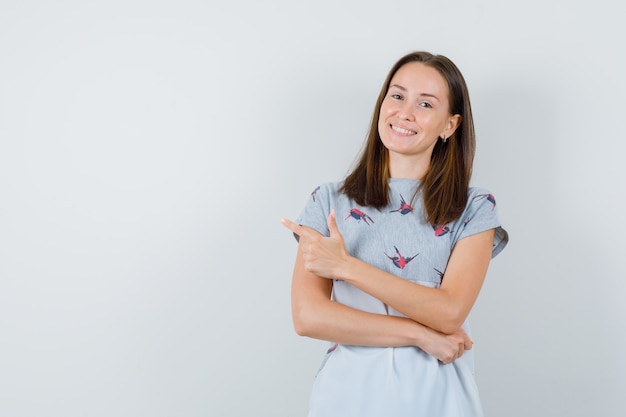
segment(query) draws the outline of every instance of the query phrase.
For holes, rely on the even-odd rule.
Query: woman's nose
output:
[[[399,110],[399,116],[402,120],[406,120],[411,121],[415,120],[415,117],[412,106],[409,102],[403,102]]]

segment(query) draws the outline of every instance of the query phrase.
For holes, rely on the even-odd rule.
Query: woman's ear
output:
[[[449,117],[443,136],[447,138],[451,137],[455,131],[461,123],[462,119],[462,117],[460,114],[456,114]]]

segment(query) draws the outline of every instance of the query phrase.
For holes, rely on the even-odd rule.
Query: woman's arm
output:
[[[344,344],[387,347],[416,346],[445,363],[449,363],[462,355],[463,351],[470,349],[473,343],[461,328],[449,335],[440,333],[407,318],[370,313],[352,308],[331,300],[332,280],[320,277],[305,269],[302,250],[300,245],[294,268],[292,287],[292,313],[295,330],[300,335]]]
[[[477,298],[485,278],[490,260],[494,233],[493,229],[460,239],[454,247],[440,288],[430,288],[399,278],[352,257],[340,268],[335,276],[346,281],[386,303],[413,320],[444,333],[452,333],[462,326]]]
[[[489,230],[461,239],[453,249],[441,287],[437,289],[426,287],[385,272],[349,255],[335,221],[335,215],[332,211],[327,221],[331,237],[324,237],[314,230],[305,228],[287,220],[283,220],[283,224],[300,236],[303,269],[319,277],[342,279],[389,305],[413,320],[437,331],[447,334],[454,334],[464,322],[476,299],[483,283],[491,257],[494,229]]]

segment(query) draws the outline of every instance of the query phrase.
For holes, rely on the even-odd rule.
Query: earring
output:
[[[447,143],[447,139],[445,135],[444,135],[442,139],[443,143],[446,144]]]

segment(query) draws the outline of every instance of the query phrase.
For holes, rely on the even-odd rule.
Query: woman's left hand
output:
[[[347,252],[343,238],[337,227],[335,211],[333,209],[328,217],[327,222],[330,233],[330,237],[325,237],[315,230],[311,228],[299,225],[287,219],[281,219],[281,223],[295,234],[299,236],[299,243],[303,256],[305,270],[324,278],[333,279],[341,279],[342,272],[351,257]]]

